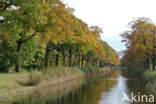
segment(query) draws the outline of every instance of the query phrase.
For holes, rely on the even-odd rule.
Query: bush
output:
[[[108,67],[98,68],[100,67],[81,67],[80,69],[86,73],[91,73],[98,72],[106,70],[110,70],[109,69]]]
[[[127,76],[129,77],[142,78],[143,73],[147,70],[145,68],[141,68],[140,66],[140,68],[132,69],[129,67],[123,67],[122,69],[122,73]]]
[[[146,81],[150,81],[155,80],[156,76],[156,71],[145,71],[143,75],[143,76]]]

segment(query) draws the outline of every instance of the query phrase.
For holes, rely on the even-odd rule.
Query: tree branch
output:
[[[33,33],[31,36],[26,39],[21,41],[21,42],[25,43],[26,42],[35,36],[36,33]]]

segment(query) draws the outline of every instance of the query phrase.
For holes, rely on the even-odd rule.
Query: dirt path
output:
[[[18,77],[27,76],[29,74],[24,74],[20,75],[0,75],[0,78],[4,78],[13,77]]]

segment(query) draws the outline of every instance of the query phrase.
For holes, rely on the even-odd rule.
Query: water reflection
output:
[[[122,76],[119,71],[117,71],[109,75],[100,75],[96,77],[81,80],[77,80],[72,82],[65,83],[58,86],[50,86],[43,88],[35,90],[32,94],[23,99],[23,98],[13,103],[14,104],[130,104],[132,103],[126,102],[121,102],[121,100],[123,97],[123,92],[127,94],[132,91],[136,92],[139,91],[141,92],[142,90],[140,88],[138,81],[133,80],[129,80]],[[142,104],[144,103],[139,103]]]
[[[131,104],[128,102],[121,102],[121,100],[123,97],[123,92],[127,94],[128,94],[128,90],[126,82],[128,80],[126,79],[122,76],[119,76],[117,80],[117,85],[116,85],[112,88],[111,88],[109,92],[105,92],[103,93],[100,101],[99,100],[99,104],[122,104],[120,103],[125,104]],[[115,78],[114,80],[116,80]]]
[[[110,78],[116,79],[118,78],[120,74],[119,72],[115,72],[115,73],[105,76],[104,75],[100,75],[96,77],[82,80],[78,82],[74,81],[73,84],[67,84],[61,85],[57,87],[50,87],[50,86],[45,88],[39,89],[35,90],[37,91],[32,92],[32,94],[23,99],[21,99],[13,103],[18,104],[98,104],[98,102],[101,98],[101,94],[104,92],[109,92],[111,88],[112,88],[117,84],[117,80],[106,80]]]
[[[77,89],[81,86],[83,85],[84,81],[84,79],[77,79],[79,80],[74,80],[66,82],[62,84],[54,86],[51,86],[51,85],[40,88],[36,88],[33,92],[28,95],[21,98],[15,98],[18,100],[15,100],[12,104],[61,104],[63,98],[64,100],[64,96],[67,96],[69,94],[71,97],[71,92],[74,93],[76,89]],[[8,102],[6,103],[4,104],[6,104],[11,103]]]

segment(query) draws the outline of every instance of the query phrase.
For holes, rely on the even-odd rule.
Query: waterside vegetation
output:
[[[125,42],[127,47],[127,50],[123,52],[124,54],[122,59],[121,60],[122,65],[124,68],[123,73],[125,73],[131,77],[139,78],[145,82],[145,88],[151,93],[156,94],[156,55],[156,24],[153,23],[150,19],[146,18],[139,18],[129,23],[131,30],[125,32],[120,35],[123,37],[123,42]]]

